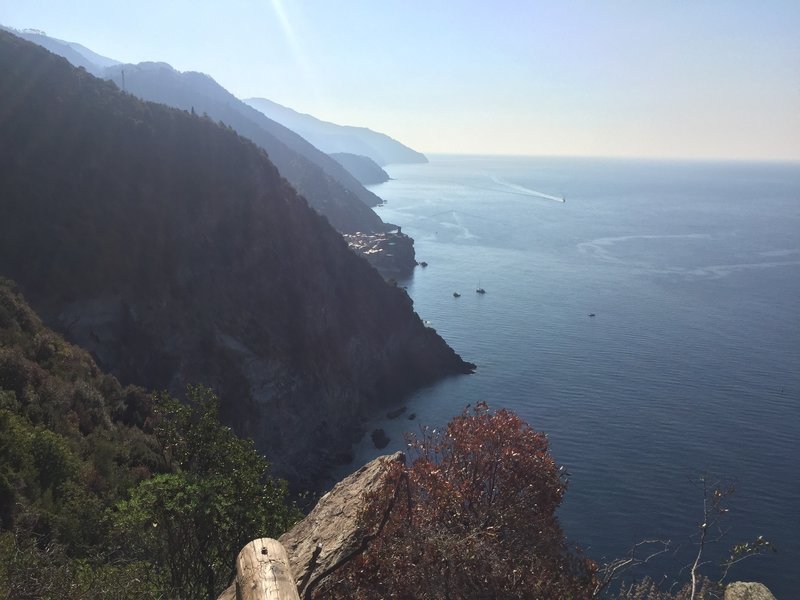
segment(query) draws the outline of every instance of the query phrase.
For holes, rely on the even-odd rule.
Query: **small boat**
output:
[[[426,268],[428,265],[429,264],[425,261],[421,261],[419,264],[422,268]]]
[[[594,313],[589,313],[588,316],[590,317],[594,317],[597,315]]]
[[[480,294],[484,294],[486,293],[485,289],[479,287],[476,289],[476,293]]]
[[[458,298],[461,297],[461,294],[457,292],[453,292],[453,296],[454,298]]]

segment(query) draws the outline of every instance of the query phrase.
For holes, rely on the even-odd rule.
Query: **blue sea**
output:
[[[698,476],[734,482],[724,539],[705,554],[716,561],[735,543],[764,535],[780,552],[739,563],[729,578],[764,581],[779,598],[790,598],[800,583],[796,564],[800,557],[800,169],[799,163],[689,162],[607,159],[434,156],[428,164],[389,166],[391,181],[370,188],[387,202],[376,211],[414,238],[418,260],[429,264],[398,284],[406,287],[419,315],[466,359],[479,365],[475,375],[451,378],[419,392],[407,401],[408,412],[397,419],[377,418],[369,427],[383,427],[393,440],[388,449],[377,451],[367,436],[356,448],[355,467],[381,453],[404,448],[403,431],[417,431],[421,422],[439,428],[467,405],[486,400],[493,408],[509,407],[550,438],[552,455],[570,472],[568,492],[559,514],[566,534],[598,562],[625,555],[636,541],[655,538],[672,540],[672,552],[653,561],[646,570],[654,577],[689,577],[680,567],[690,563],[696,550],[693,540],[704,515]]]

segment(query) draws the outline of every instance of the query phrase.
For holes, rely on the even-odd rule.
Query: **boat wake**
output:
[[[535,197],[554,201],[562,203],[566,202],[566,198],[548,194],[520,185],[511,183],[494,176],[490,176],[490,179],[496,184],[506,189],[494,190],[502,192],[525,196]]]

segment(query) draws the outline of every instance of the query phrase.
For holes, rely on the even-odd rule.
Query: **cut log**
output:
[[[286,551],[279,541],[269,538],[262,538],[251,541],[242,549],[237,557],[235,587],[237,600],[300,600],[289,563]]]

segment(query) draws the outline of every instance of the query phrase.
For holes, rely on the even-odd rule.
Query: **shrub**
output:
[[[595,585],[595,564],[568,547],[555,514],[567,484],[549,453],[546,436],[533,430],[516,415],[504,409],[492,413],[484,403],[473,410],[456,417],[443,432],[429,431],[408,441],[416,459],[408,466],[396,464],[388,474],[385,487],[369,497],[362,518],[369,543],[365,551],[322,581],[313,591],[314,598],[590,598]]]

